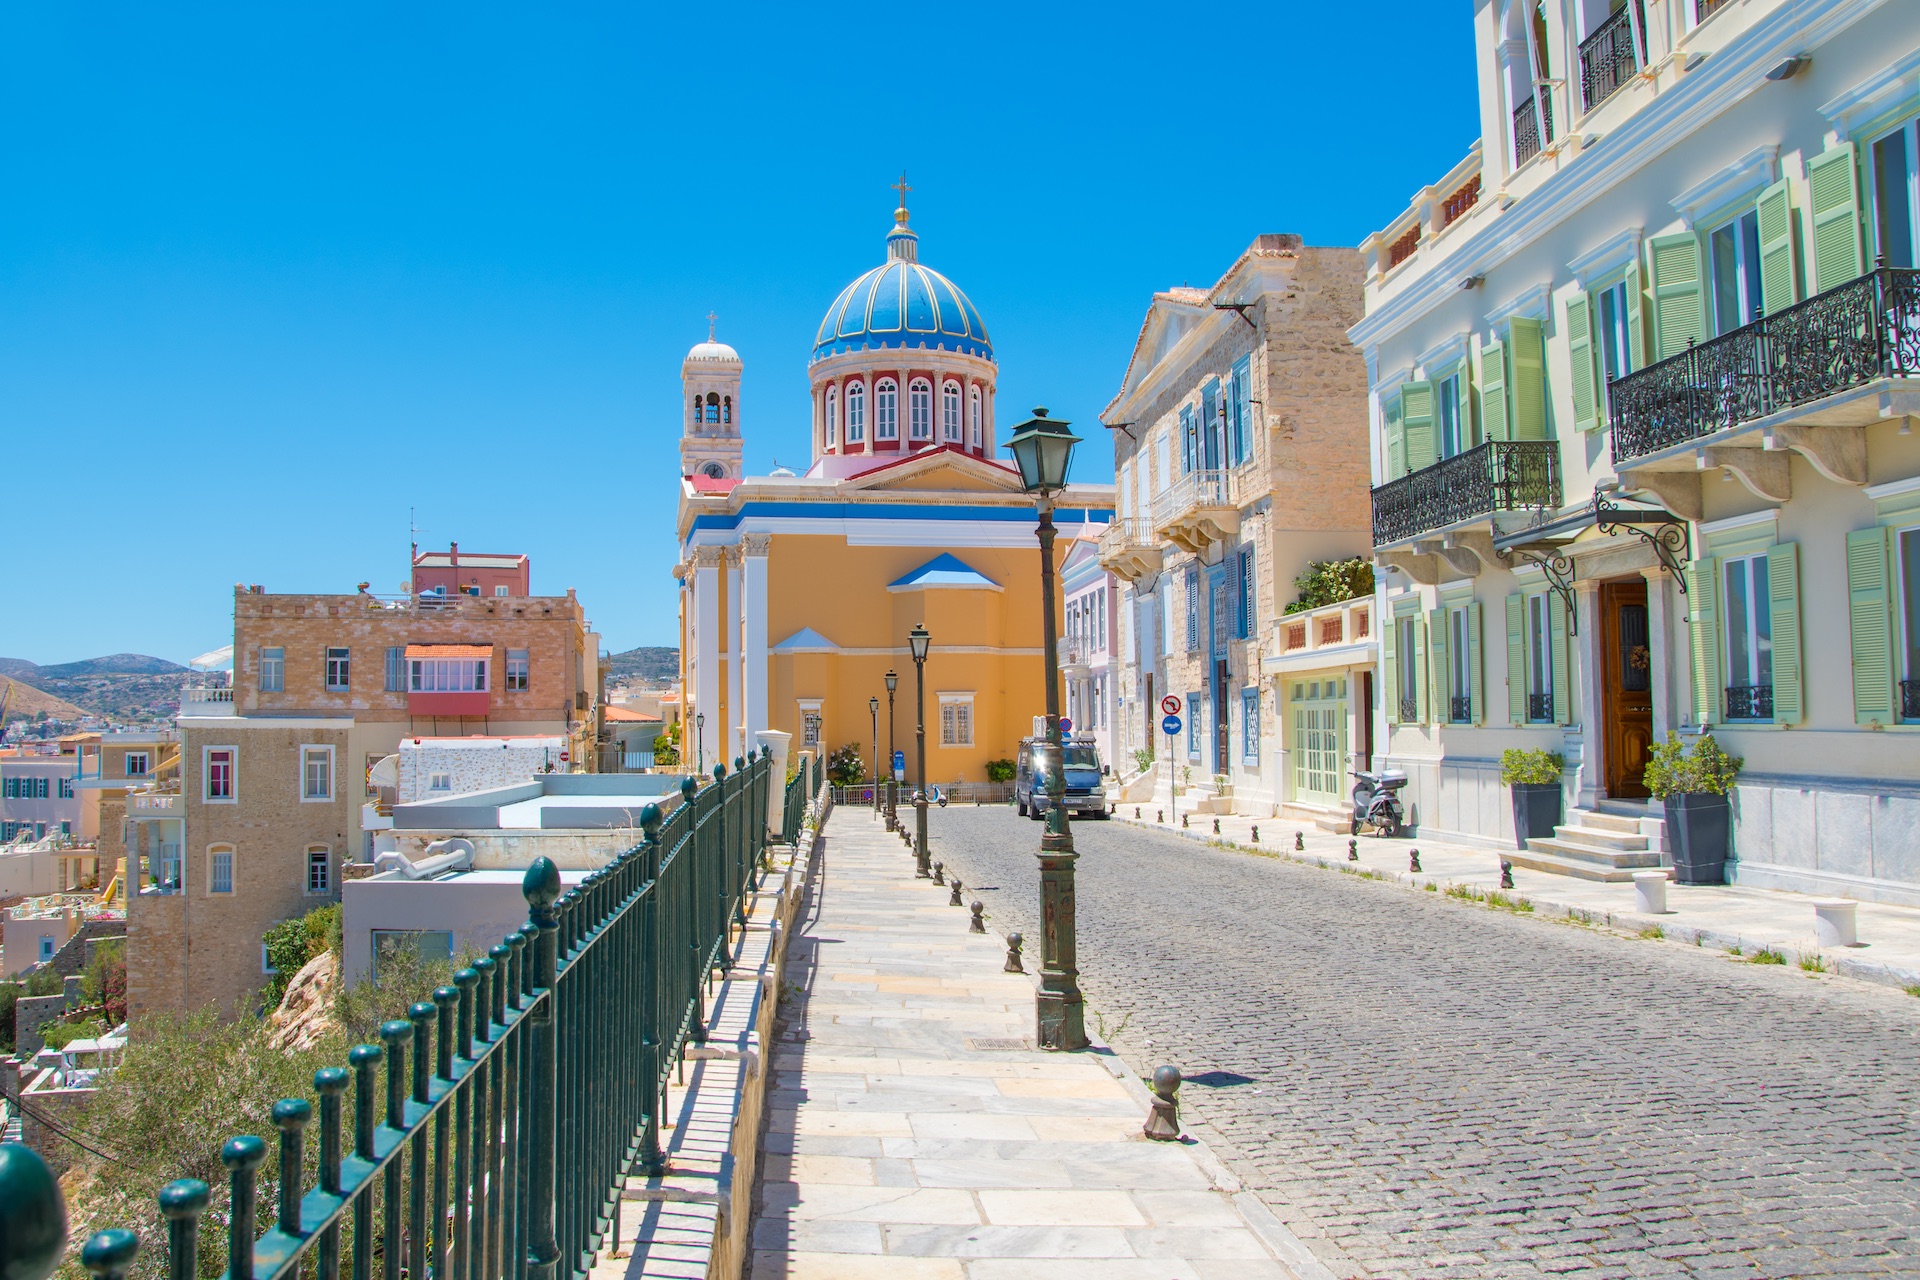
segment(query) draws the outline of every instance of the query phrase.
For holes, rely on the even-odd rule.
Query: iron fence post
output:
[[[557,866],[549,859],[541,856],[530,866],[523,880],[523,891],[537,935],[534,941],[532,972],[535,1003],[527,1018],[531,1026],[531,1071],[528,1119],[527,1231],[527,1274],[534,1280],[553,1280],[560,1254],[555,1235],[555,1180],[557,1105],[557,948],[559,925],[555,904],[560,896],[561,882]]]

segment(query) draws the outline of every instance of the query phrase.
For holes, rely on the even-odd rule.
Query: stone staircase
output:
[[[1285,823],[1297,823],[1311,830],[1340,835],[1349,835],[1351,820],[1351,807],[1330,808],[1318,805],[1290,801],[1281,805],[1280,820]]]
[[[1631,882],[1633,871],[1662,867],[1662,856],[1646,832],[1643,819],[1630,812],[1573,809],[1569,815],[1570,821],[1555,827],[1554,837],[1529,839],[1527,849],[1501,855],[1514,865],[1589,880],[1620,883]]]

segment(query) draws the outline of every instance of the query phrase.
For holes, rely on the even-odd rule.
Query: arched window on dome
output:
[[[838,430],[839,400],[837,387],[829,386],[826,390],[824,404],[824,430],[825,442],[828,447],[835,447],[838,442]]]
[[[705,398],[705,422],[717,424],[720,420],[719,395],[710,391]]]
[[[855,381],[848,384],[846,391],[847,441],[849,445],[862,444],[865,438],[865,389],[863,383]]]
[[[722,398],[722,423],[730,425],[733,422],[731,410],[731,397],[727,396]]]
[[[882,379],[875,384],[875,396],[876,440],[898,440],[898,397],[897,384],[891,379]]]
[[[970,417],[970,445],[975,450],[982,449],[982,403],[980,391],[977,387],[971,390],[969,411]]]
[[[932,389],[929,382],[916,378],[910,385],[909,394],[910,424],[910,438],[914,441],[932,441]]]
[[[942,443],[959,445],[962,441],[962,400],[959,384],[949,381],[942,386]]]

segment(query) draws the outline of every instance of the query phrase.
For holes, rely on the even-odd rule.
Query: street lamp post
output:
[[[886,829],[891,832],[897,829],[897,785],[892,764],[895,748],[895,694],[898,678],[897,673],[890,667],[884,678],[888,696],[888,715],[886,781]]]
[[[1045,1050],[1073,1050],[1086,1047],[1083,996],[1077,984],[1077,938],[1075,908],[1075,852],[1064,804],[1064,755],[1060,731],[1058,648],[1055,599],[1053,495],[1064,487],[1073,447],[1080,441],[1068,431],[1068,422],[1048,419],[1046,408],[1035,408],[1033,418],[1018,427],[1006,446],[1015,458],[1025,490],[1037,498],[1042,595],[1043,657],[1047,744],[1046,779],[1048,803],[1039,855],[1041,874],[1042,969],[1036,998],[1037,1044]]]
[[[695,715],[696,729],[697,763],[696,772],[704,775],[704,741],[703,737],[704,725],[704,712]]]
[[[916,667],[916,688],[917,744],[915,807],[915,852],[916,878],[931,878],[930,856],[927,841],[928,801],[925,769],[926,728],[924,714],[924,667],[930,644],[930,634],[921,623],[909,633],[910,648]]]
[[[881,813],[879,761],[878,712],[878,697],[873,695],[869,700],[874,746],[875,770],[873,774],[873,807],[876,817]]]

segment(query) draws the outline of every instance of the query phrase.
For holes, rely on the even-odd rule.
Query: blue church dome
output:
[[[897,225],[888,237],[888,262],[861,275],[838,295],[821,322],[810,363],[855,350],[918,349],[954,351],[992,361],[994,353],[982,319],[968,297],[943,274],[917,263],[917,235],[906,225],[904,207],[896,215]]]

